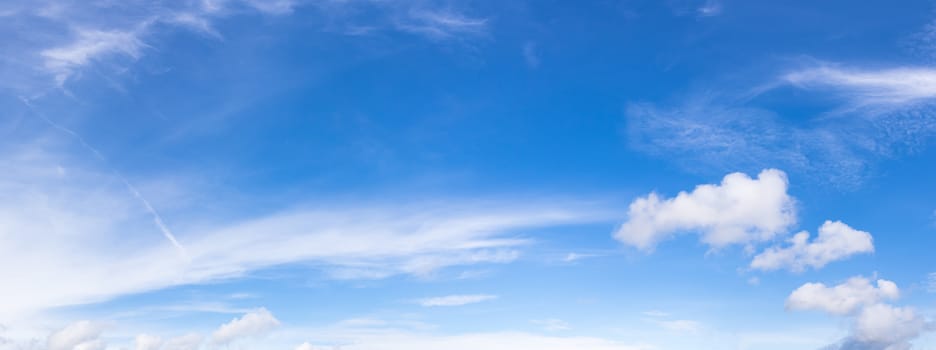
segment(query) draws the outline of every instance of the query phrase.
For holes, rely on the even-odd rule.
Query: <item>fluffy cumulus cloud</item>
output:
[[[699,233],[702,241],[714,247],[721,247],[732,244],[745,244],[768,240],[786,231],[796,221],[794,200],[787,192],[788,184],[786,174],[779,170],[769,169],[761,172],[756,179],[740,173],[726,175],[720,184],[699,185],[691,192],[681,192],[674,198],[663,198],[654,192],[630,203],[627,219],[615,233],[615,238],[624,243],[645,250],[652,250],[657,243],[678,233]]]
[[[53,333],[47,338],[47,348],[50,350],[104,350],[105,344],[100,338],[104,328],[102,324],[91,322],[92,321],[82,320],[69,325],[64,328]]]
[[[280,321],[273,316],[267,309],[263,308],[253,311],[220,326],[216,331],[212,333],[211,342],[220,345],[227,344],[240,338],[257,336],[265,334],[274,328],[280,325]]]
[[[809,240],[810,234],[804,231],[796,234],[789,240],[791,245],[784,247],[772,247],[757,255],[750,264],[751,268],[765,270],[773,270],[785,268],[795,271],[802,271],[808,267],[820,268],[833,261],[843,259],[859,253],[870,253],[874,251],[873,241],[870,233],[857,230],[839,221],[826,221],[819,229],[818,237],[810,242]]]
[[[788,297],[787,308],[793,310],[815,310],[849,318],[852,324],[851,334],[840,342],[829,346],[825,349],[856,350],[895,350],[910,349],[911,341],[926,331],[932,329],[931,325],[912,308],[895,306],[888,303],[899,298],[899,289],[894,282],[883,280],[876,281],[876,287],[865,277],[854,277],[841,284],[831,287],[818,283],[807,283],[797,289]]]
[[[789,310],[818,310],[837,315],[844,315],[852,313],[861,307],[878,303],[884,300],[896,300],[900,294],[898,287],[894,282],[881,279],[876,282],[876,287],[869,279],[862,277],[853,277],[841,284],[831,287],[821,283],[807,283],[798,288],[788,297],[786,305]]]
[[[427,307],[448,306],[459,306],[492,300],[498,297],[494,295],[478,294],[471,295],[454,295],[421,299],[418,303],[423,306]]]

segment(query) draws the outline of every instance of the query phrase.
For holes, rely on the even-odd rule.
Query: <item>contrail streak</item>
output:
[[[145,209],[151,216],[155,224],[159,229],[165,238],[177,249],[182,256],[189,259],[185,249],[178,241],[173,233],[167,226],[158,212],[142,194],[114,167],[110,167],[112,172],[126,187],[133,196],[142,204]],[[94,154],[100,160],[108,165],[108,159],[94,147],[89,144],[81,135],[74,131],[52,121],[37,111],[27,99],[21,97],[22,102],[33,112],[32,114],[45,123],[54,128],[71,136],[76,140],[85,148]]]

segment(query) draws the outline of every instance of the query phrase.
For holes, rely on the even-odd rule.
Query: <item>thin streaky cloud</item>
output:
[[[488,20],[483,18],[472,18],[459,13],[441,10],[421,9],[412,9],[404,16],[396,21],[396,29],[421,35],[434,40],[441,40],[455,38],[461,35],[481,35],[487,32]]]
[[[439,297],[426,298],[418,301],[418,304],[425,307],[443,307],[460,306],[493,300],[498,298],[497,296],[485,294],[467,294],[465,295],[451,295]]]
[[[144,207],[151,215],[154,223],[163,235],[177,250],[180,255],[187,258],[187,254],[184,247],[180,244],[175,235],[168,227],[157,210],[152,205],[128,179],[115,169],[111,168],[112,173],[124,184],[127,189]],[[73,130],[56,123],[35,109],[27,99],[21,97],[21,101],[31,110],[30,114],[35,116],[39,119],[53,128],[62,132],[68,135],[78,142],[81,146],[91,152],[96,158],[105,163],[108,162],[107,158],[96,148],[92,146],[79,134]]]
[[[788,83],[801,88],[815,90],[827,90],[832,93],[841,96],[857,107],[866,106],[901,107],[913,103],[931,100],[936,98],[936,69],[928,67],[901,67],[882,69],[855,69],[843,68],[831,65],[824,65],[819,67],[793,71],[784,75],[782,79]]]

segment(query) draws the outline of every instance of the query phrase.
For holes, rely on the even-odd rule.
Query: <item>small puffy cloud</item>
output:
[[[237,339],[241,338],[261,335],[280,325],[280,321],[273,316],[266,308],[261,308],[253,311],[222,325],[212,334],[211,341],[215,344],[227,344]]]
[[[786,304],[787,309],[794,310],[818,310],[837,315],[845,315],[853,313],[861,307],[876,304],[883,300],[894,300],[899,298],[899,290],[894,282],[881,279],[877,280],[876,285],[872,285],[871,281],[866,278],[858,276],[850,278],[845,282],[830,288],[822,283],[806,283],[794,291],[788,298]]]
[[[315,348],[308,342],[304,342],[295,348],[295,350],[315,350]]]
[[[532,320],[531,323],[541,326],[544,330],[549,331],[561,331],[570,330],[571,326],[566,322],[560,319],[552,318],[548,318],[550,319]]]
[[[145,334],[139,334],[135,339],[135,350],[159,350],[163,344],[161,337]]]
[[[422,306],[426,307],[449,306],[459,306],[477,303],[495,299],[498,297],[494,295],[476,294],[472,295],[454,295],[421,299],[417,302]]]
[[[798,272],[810,267],[818,269],[833,261],[843,259],[859,253],[872,253],[874,249],[872,235],[867,232],[857,230],[839,221],[826,221],[819,229],[818,237],[809,243],[809,233],[804,231],[793,236],[790,240],[791,245],[784,247],[772,247],[757,255],[750,264],[751,268],[763,270],[774,270],[785,268]]]
[[[653,193],[632,202],[629,208],[628,217],[614,235],[617,240],[643,250],[652,250],[657,243],[678,233],[699,233],[702,241],[714,247],[768,240],[785,231],[795,223],[795,200],[787,194],[788,183],[785,173],[779,170],[770,169],[762,171],[755,180],[742,173],[733,173],[725,176],[720,184],[699,185],[691,192],[680,192],[675,198],[667,199]]]
[[[60,330],[53,333],[47,338],[47,345],[49,350],[91,350],[104,349],[106,344],[99,338],[104,329],[103,325],[89,321],[83,320],[74,323]]]

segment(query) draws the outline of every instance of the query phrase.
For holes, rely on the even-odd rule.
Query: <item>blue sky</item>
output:
[[[936,235],[936,4],[928,1],[744,1],[722,0],[607,1],[250,0],[131,1],[0,1],[0,230],[0,350],[294,349],[298,350],[469,349],[621,350],[642,349],[936,349]]]

